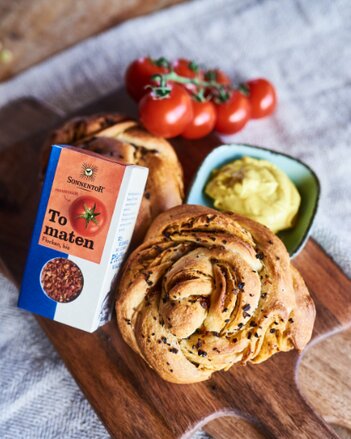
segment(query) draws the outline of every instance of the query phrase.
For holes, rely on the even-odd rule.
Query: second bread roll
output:
[[[133,237],[133,245],[138,244],[143,238],[152,220],[160,213],[183,202],[183,176],[182,169],[175,152],[170,143],[164,139],[153,136],[144,129],[135,121],[118,114],[112,113],[78,117],[70,120],[51,134],[45,143],[42,156],[42,169],[45,170],[50,152],[51,144],[66,144],[75,146],[114,158],[119,161],[144,166],[150,170]]]

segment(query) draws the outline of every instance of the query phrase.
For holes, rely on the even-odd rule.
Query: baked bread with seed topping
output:
[[[303,279],[291,263],[284,244],[266,227],[256,222],[233,213],[224,213],[203,206],[181,205],[161,214],[154,220],[146,235],[144,242],[131,254],[124,267],[119,285],[116,306],[118,324],[124,340],[165,380],[176,383],[191,383],[209,379],[213,372],[229,369],[233,364],[261,363],[279,351],[302,350],[311,338],[315,315],[315,307]]]
[[[183,176],[182,169],[175,152],[170,143],[164,139],[155,137],[142,128],[138,123],[119,114],[103,114],[97,115],[78,117],[67,122],[51,134],[44,144],[42,155],[42,171],[45,172],[52,144],[66,144],[89,150],[107,156],[116,158],[116,160],[149,168],[149,174],[134,232],[132,241],[134,245],[140,243],[153,219],[160,213],[183,202]]]

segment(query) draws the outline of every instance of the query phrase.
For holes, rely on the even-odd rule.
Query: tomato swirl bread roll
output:
[[[315,316],[315,307],[302,278],[290,262],[289,256],[282,242],[266,227],[234,213],[224,213],[201,206],[181,205],[161,214],[155,219],[147,233],[144,242],[130,256],[124,267],[118,290],[116,306],[119,327],[124,340],[165,380],[176,383],[192,383],[208,379],[213,372],[228,369],[234,364],[261,363],[278,351],[302,350],[311,337]]]
[[[160,213],[170,208],[181,204],[183,200],[183,175],[181,166],[171,145],[164,139],[153,136],[134,121],[118,114],[101,114],[97,115],[78,117],[70,120],[51,134],[45,143],[42,155],[42,171],[46,168],[52,144],[67,144],[102,154],[123,162],[147,167],[150,170],[133,237],[134,245],[141,242],[152,220]]]

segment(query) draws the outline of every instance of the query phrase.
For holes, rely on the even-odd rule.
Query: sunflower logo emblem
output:
[[[83,163],[82,167],[81,174],[80,173],[81,178],[92,181],[94,181],[97,170],[98,169],[96,165],[91,164],[87,163]]]

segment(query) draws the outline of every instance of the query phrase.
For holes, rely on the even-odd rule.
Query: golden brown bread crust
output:
[[[106,114],[81,117],[74,118],[52,133],[45,143],[42,155],[42,169],[46,170],[51,144],[69,144],[115,158],[119,161],[135,164],[149,168],[149,175],[144,194],[133,237],[133,243],[137,244],[142,240],[153,218],[163,211],[182,203],[183,199],[183,176],[181,166],[171,145],[164,139],[155,137],[146,131],[134,121],[118,114]]]
[[[153,368],[166,380],[177,383],[190,383],[208,379],[214,371],[229,369],[233,364],[260,363],[278,351],[287,351],[294,348],[302,350],[311,337],[315,316],[315,307],[302,278],[290,262],[289,256],[283,244],[267,227],[233,213],[223,213],[202,206],[182,205],[161,214],[153,222],[146,235],[144,243],[133,252],[125,264],[119,286],[116,307],[118,324],[124,339]]]

